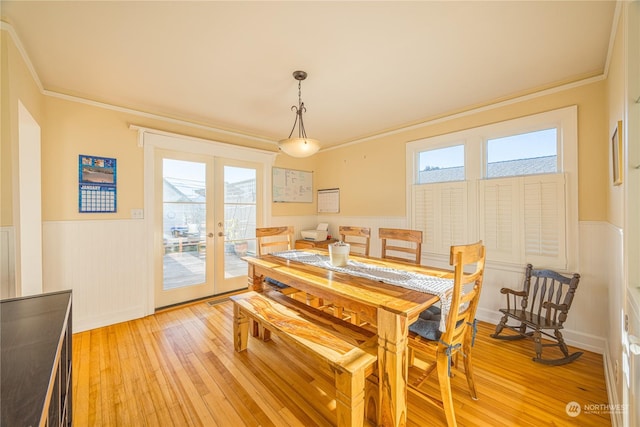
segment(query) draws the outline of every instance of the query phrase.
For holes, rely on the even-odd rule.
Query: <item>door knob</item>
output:
[[[214,234],[211,232],[207,234],[207,237],[211,238],[214,237]]]
[[[218,232],[218,236],[223,237],[225,236],[224,232]]]

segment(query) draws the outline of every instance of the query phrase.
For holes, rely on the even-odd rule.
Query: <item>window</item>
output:
[[[553,128],[487,140],[487,153],[486,174],[488,178],[546,173],[557,173],[557,129]]]
[[[418,183],[428,183],[454,181],[461,181],[465,179],[464,162],[464,145],[456,145],[448,147],[424,151],[419,154],[419,171]]]
[[[577,107],[568,107],[562,109],[421,140],[407,144],[407,199],[411,227],[424,231],[423,253],[426,257],[447,261],[450,246],[482,240],[487,248],[487,261],[522,267],[526,262],[553,268],[571,270],[577,268],[577,240],[578,230],[577,195]]]

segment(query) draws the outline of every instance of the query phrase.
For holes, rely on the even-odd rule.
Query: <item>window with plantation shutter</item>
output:
[[[451,246],[482,240],[487,250],[487,261],[503,268],[520,268],[528,263],[541,268],[574,271],[578,268],[578,209],[577,106],[571,106],[559,109],[432,137],[407,143],[407,198],[410,227],[423,230],[423,254],[426,260],[445,263]]]
[[[480,193],[480,236],[487,248],[487,259],[504,262],[527,263],[561,269],[566,268],[565,238],[565,197],[564,174],[545,174],[532,176],[482,180],[479,185]]]

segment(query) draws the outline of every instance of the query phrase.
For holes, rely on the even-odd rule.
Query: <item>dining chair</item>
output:
[[[277,251],[291,250],[292,246],[294,231],[294,226],[281,226],[279,227],[270,227],[256,228],[257,250],[257,254],[258,256]]]
[[[379,228],[379,235],[382,244],[381,257],[384,258],[399,261],[411,262],[416,264],[420,264],[421,257],[422,231],[418,230],[387,228]]]
[[[450,379],[455,359],[460,351],[463,355],[465,374],[472,399],[478,400],[473,376],[472,353],[476,330],[475,316],[482,286],[485,261],[485,248],[481,241],[473,244],[450,247],[450,264],[454,266],[454,280],[448,313],[444,313],[436,307],[431,307],[420,314],[418,320],[409,326],[409,334],[408,343],[410,372],[407,390],[444,410],[448,427],[456,426]],[[425,391],[424,382],[436,370],[440,391],[440,399]],[[427,363],[425,368],[414,366],[415,356]],[[442,316],[444,315],[445,330],[441,333]],[[464,271],[474,271],[469,274]]]
[[[256,238],[257,242],[256,246],[257,256],[268,254],[273,252],[291,250],[294,239],[294,226],[281,226],[279,227],[268,227],[256,228]],[[299,291],[274,279],[267,277],[263,280],[281,292],[287,295],[291,295]]]
[[[339,234],[342,241],[350,245],[350,251],[356,250],[356,253],[365,256],[369,256],[370,238],[371,231],[369,227],[339,226]]]

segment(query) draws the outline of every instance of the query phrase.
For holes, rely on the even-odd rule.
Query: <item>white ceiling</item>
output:
[[[481,104],[604,74],[616,2],[612,1],[424,1],[290,2],[74,1],[1,1],[2,19],[12,26],[24,47],[45,90],[244,133],[275,141],[287,137],[295,118],[290,106],[297,104],[298,90],[292,72],[300,68],[310,75],[302,84],[302,98],[307,108],[304,118],[308,136],[319,139],[324,148],[406,126]]]

